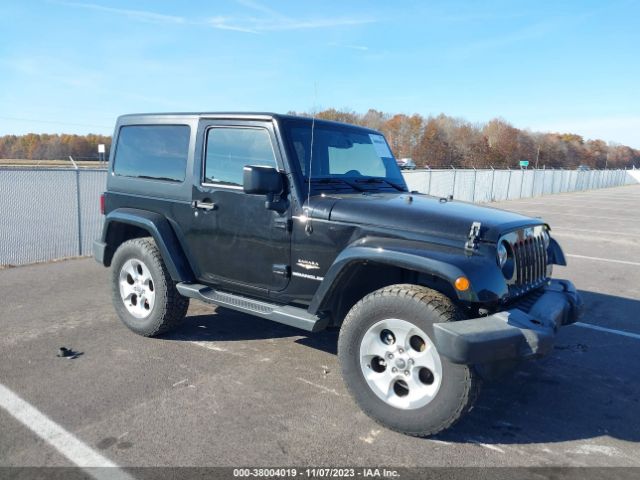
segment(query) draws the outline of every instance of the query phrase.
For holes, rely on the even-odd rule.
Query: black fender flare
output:
[[[558,242],[554,238],[550,237],[549,246],[547,250],[549,263],[558,265],[563,266],[567,265],[565,256],[563,251]]]
[[[187,258],[171,224],[163,215],[153,212],[139,209],[127,208],[118,208],[108,213],[105,218],[102,235],[102,242],[109,248],[116,249],[118,245],[109,245],[109,229],[118,224],[124,224],[136,226],[148,232],[157,245],[168,271],[174,281],[192,282],[195,277]]]
[[[479,255],[469,256],[464,254],[461,249],[428,250],[419,242],[404,240],[380,238],[365,238],[347,247],[341,252],[327,271],[308,308],[310,313],[316,314],[327,306],[334,294],[339,294],[336,290],[339,286],[342,275],[355,263],[370,262],[402,268],[436,276],[453,286],[456,279],[461,276],[467,276],[472,286],[464,292],[453,288],[459,300],[466,302],[480,302],[497,300],[508,293],[507,285],[495,262],[488,263],[486,257]]]

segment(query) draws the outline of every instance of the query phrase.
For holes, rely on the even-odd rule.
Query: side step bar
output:
[[[201,284],[178,283],[176,286],[180,294],[187,297],[196,299],[260,317],[280,323],[312,332],[322,331],[327,326],[329,318],[310,314],[306,309],[285,305],[279,305],[217,290]]]

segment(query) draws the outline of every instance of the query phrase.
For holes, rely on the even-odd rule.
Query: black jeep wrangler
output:
[[[117,120],[103,205],[105,216],[102,238],[95,243],[95,258],[112,269],[113,302],[118,315],[130,329],[144,336],[160,335],[179,324],[186,314],[190,297],[317,333],[328,326],[340,327],[338,354],[345,383],[360,408],[383,425],[411,435],[428,436],[448,428],[471,408],[482,378],[522,359],[548,354],[559,326],[575,322],[583,306],[571,282],[551,279],[552,264],[565,265],[563,252],[541,220],[495,209],[409,192],[385,138],[377,131],[351,125],[284,115],[256,113],[193,113],[124,115]]]

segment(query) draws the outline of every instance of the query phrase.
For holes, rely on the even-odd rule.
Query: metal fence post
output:
[[[522,197],[522,194],[524,178],[524,174],[525,170],[521,168],[521,182],[520,186],[519,199],[523,198]]]
[[[432,171],[430,167],[427,167],[429,172],[429,177],[427,194],[430,195],[431,191],[432,175],[433,175]]]
[[[474,166],[474,178],[473,182],[472,199],[472,203],[476,202],[475,201],[475,196],[477,177],[477,170]]]
[[[490,197],[490,201],[494,201],[494,194],[493,196],[494,189],[495,171],[494,167],[492,166],[491,165],[492,175],[491,184]]]
[[[531,198],[535,198],[535,180],[537,172],[537,170],[535,167],[533,170],[533,176],[531,194]]]
[[[511,186],[512,172],[512,171],[509,166],[508,168],[509,174],[507,185],[507,189],[506,200],[509,200],[509,194]]]
[[[80,185],[80,172],[77,165],[75,169],[76,187],[76,201],[77,217],[78,239],[78,255],[81,256],[83,255],[82,244],[82,228],[81,211],[81,207],[80,200],[81,202]]]
[[[455,196],[455,192],[456,174],[457,172],[454,166],[451,166],[451,169],[452,167],[454,173],[453,180],[452,191],[451,196],[452,198]]]

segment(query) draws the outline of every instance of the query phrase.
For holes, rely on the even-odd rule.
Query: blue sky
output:
[[[123,113],[166,111],[303,111],[333,107],[362,111],[373,108],[389,112],[454,115],[479,123],[499,116],[521,128],[545,131],[564,131],[640,147],[640,3],[631,1],[397,1],[282,1],[252,0],[206,1],[8,0],[0,3],[0,134],[34,132],[111,133],[116,116]]]

